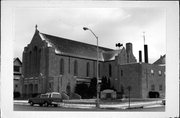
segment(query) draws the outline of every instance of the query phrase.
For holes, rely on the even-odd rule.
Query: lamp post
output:
[[[97,40],[97,87],[96,85],[97,93],[96,106],[97,108],[101,107],[99,105],[99,86],[98,79],[99,81],[98,77],[99,79],[98,74],[99,74],[98,67],[99,59],[98,61],[99,55],[99,51],[98,42],[98,38],[92,30],[86,27],[83,27],[83,30],[86,30],[84,31],[88,30],[94,35]]]

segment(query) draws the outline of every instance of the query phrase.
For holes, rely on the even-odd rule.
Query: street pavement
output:
[[[71,108],[59,107],[61,106],[57,107],[52,107],[54,106],[46,107],[41,107],[37,105],[33,106],[27,105],[22,105],[14,104],[14,111],[88,111],[92,112],[97,111],[95,112],[99,111],[97,112],[101,111],[116,112],[133,112],[131,111],[135,112],[133,111],[138,112],[144,112],[142,111],[151,112],[164,112],[165,110],[165,106],[156,107],[144,108],[140,108],[126,109],[110,108],[94,108],[90,109],[86,108]]]
[[[130,110],[130,111],[134,109],[150,109],[163,107],[165,108],[164,104],[163,106],[161,100],[154,100],[152,101],[131,101],[130,104],[130,109],[129,107],[129,103],[127,101],[117,102],[100,102],[100,108],[98,109],[105,110],[123,110]],[[97,110],[95,103],[95,99],[82,99],[80,100],[65,100],[62,102],[58,104],[59,109],[60,108],[64,108],[66,110],[71,109],[71,110],[75,109],[82,110]],[[14,105],[15,107],[20,105],[24,106],[28,105],[29,107],[29,104],[27,100],[14,100]],[[162,110],[165,111],[165,110],[166,109]],[[37,104],[36,106],[38,106]]]

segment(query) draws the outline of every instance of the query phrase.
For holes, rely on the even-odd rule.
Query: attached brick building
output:
[[[127,88],[130,86],[131,88],[130,93],[131,97],[136,98],[143,98],[156,97],[160,97],[164,98],[165,96],[165,67],[163,66],[159,66],[154,64],[142,63],[132,63],[134,64],[129,64],[119,65],[119,71],[118,78],[116,81],[117,84],[115,86],[118,91],[123,92],[124,92],[125,96],[129,96],[129,92]]]
[[[59,92],[65,91],[63,92],[69,93],[74,92],[75,87],[77,83],[83,82],[88,84],[93,77],[96,77],[97,54],[96,45],[92,45],[67,39],[46,34],[40,32],[36,29],[33,37],[30,43],[24,48],[23,57],[23,80],[22,82],[23,88],[22,88],[24,96],[30,96],[33,94],[45,93],[54,91]],[[136,59],[133,54],[133,47],[131,43],[127,43],[126,48],[122,46],[119,50],[115,50],[103,47],[99,47],[99,77],[100,79],[105,76],[111,79],[111,86],[117,89],[117,91],[121,91],[120,84],[125,86],[130,82],[124,82],[120,76],[121,68],[125,68],[125,66],[134,65],[138,65]],[[129,70],[127,68],[127,76],[131,76],[131,73],[128,73]],[[137,81],[144,78],[134,78],[138,80]],[[135,95],[134,97],[142,97],[142,95],[140,96]],[[144,88],[140,88],[136,90],[139,90]],[[136,67],[134,67],[136,71]]]

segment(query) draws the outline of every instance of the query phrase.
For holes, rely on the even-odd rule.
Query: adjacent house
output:
[[[13,86],[14,90],[13,89],[14,92],[14,97],[20,97],[21,91],[21,85],[20,80],[21,82],[22,68],[22,64],[21,60],[17,57],[18,58],[14,58],[13,65],[14,63],[14,68],[13,66],[14,72],[14,88]]]

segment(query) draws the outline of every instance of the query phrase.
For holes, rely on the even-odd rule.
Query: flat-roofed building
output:
[[[115,86],[118,92],[124,92],[125,96],[129,97],[129,92],[128,87],[130,87],[130,96],[133,98],[152,98],[165,97],[165,67],[163,66],[159,66],[154,64],[142,63],[131,63],[133,64],[129,64],[119,65],[118,70],[119,68],[119,72],[118,77],[115,83],[117,84]]]

